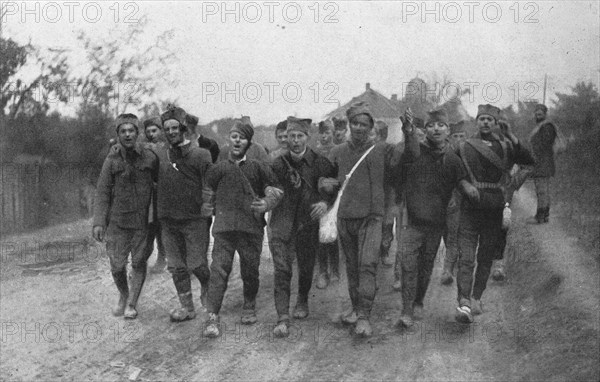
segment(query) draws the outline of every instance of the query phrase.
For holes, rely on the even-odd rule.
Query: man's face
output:
[[[496,124],[495,120],[492,116],[485,114],[481,114],[477,119],[477,125],[480,133],[487,134],[491,133]]]
[[[466,133],[464,132],[459,132],[451,135],[450,138],[451,142],[456,145],[460,143],[466,141]]]
[[[151,126],[146,127],[145,132],[146,137],[148,141],[152,143],[156,143],[160,140],[161,130],[158,126],[154,125],[149,125]]]
[[[330,129],[328,129],[322,133],[319,134],[319,140],[321,144],[326,145],[330,144],[332,142],[333,138],[333,131]]]
[[[288,133],[288,141],[290,149],[293,153],[298,154],[303,153],[307,145],[308,135],[300,131],[293,130]]]
[[[180,124],[177,120],[171,119],[164,122],[164,129],[166,137],[168,141],[171,146],[176,146],[180,144],[184,141],[184,133]]]
[[[546,117],[546,113],[542,110],[538,110],[540,109],[536,110],[534,114],[536,122],[540,122],[544,121]]]
[[[288,134],[287,130],[278,130],[276,133],[276,139],[280,148],[287,149],[288,147]]]
[[[359,114],[353,118],[350,122],[350,132],[352,140],[356,144],[363,144],[369,139],[373,126],[370,118],[365,114]]]
[[[118,135],[119,143],[126,149],[132,149],[135,145],[137,138],[138,133],[134,125],[130,123],[124,123],[119,126],[118,131]]]
[[[243,136],[243,135],[236,131],[232,131],[229,135],[231,150],[232,157],[235,159],[242,159],[245,154],[248,147],[249,143],[248,139]]]
[[[340,141],[344,140],[345,137],[347,132],[347,128],[343,127],[345,128],[336,128],[334,132],[334,136],[336,141],[340,142]]]
[[[426,125],[426,135],[429,140],[437,145],[443,144],[446,140],[448,136],[449,130],[448,125],[442,122],[437,121],[435,122],[431,122]]]

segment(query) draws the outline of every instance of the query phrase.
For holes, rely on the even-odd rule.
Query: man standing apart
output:
[[[460,212],[458,236],[458,247],[459,251],[457,276],[458,306],[455,320],[465,323],[473,323],[473,314],[482,314],[481,298],[486,286],[494,259],[502,259],[506,242],[507,230],[502,228],[503,212],[505,204],[504,188],[506,183],[503,178],[507,171],[515,164],[532,165],[534,161],[529,151],[521,145],[509,125],[507,131],[508,139],[493,132],[496,127],[499,109],[489,105],[479,105],[476,120],[479,133],[461,145],[458,152],[469,175],[469,181],[473,186],[467,190],[467,199],[463,200]],[[475,262],[478,267],[474,275]]]
[[[190,272],[197,277],[201,285],[201,304],[206,307],[207,288],[210,275],[206,253],[209,245],[208,222],[201,214],[203,185],[207,171],[211,165],[211,157],[209,151],[194,146],[184,137],[187,130],[186,113],[183,109],[171,105],[161,116],[166,137],[170,147],[160,152],[160,169],[158,187],[158,216],[161,227],[163,240],[167,255],[168,269],[171,274],[182,307],[171,310],[170,315],[171,322],[179,322],[193,319],[196,315],[192,295]]]
[[[244,301],[241,322],[247,325],[256,323],[256,297],[259,286],[259,269],[265,225],[264,213],[274,208],[282,198],[282,192],[277,186],[277,180],[270,166],[262,161],[246,158],[254,133],[253,127],[244,120],[236,120],[230,132],[228,158],[220,161],[212,167],[207,175],[203,198],[204,202],[203,211],[204,216],[211,216],[215,211],[215,221],[213,227],[214,240],[207,310],[209,315],[203,334],[208,337],[218,337],[221,332],[219,314],[232,268],[235,251],[239,252]]]
[[[113,278],[119,292],[119,301],[112,314],[134,320],[137,316],[136,305],[146,277],[147,261],[151,253],[150,247],[153,243],[149,236],[148,229],[149,211],[154,183],[157,177],[158,167],[158,158],[153,152],[137,143],[139,120],[134,114],[122,114],[118,116],[115,124],[119,143],[112,147],[104,162],[98,181],[94,206],[93,233],[94,239],[100,242],[106,238],[106,248]],[[131,252],[131,290],[128,284],[126,268],[128,257]]]
[[[407,170],[404,191],[407,210],[407,225],[399,239],[399,246],[402,252],[401,263],[402,296],[403,306],[399,323],[406,327],[413,326],[413,315],[422,316],[424,300],[433,269],[436,255],[445,229],[447,208],[453,191],[460,183],[461,187],[468,184],[465,179],[467,174],[459,158],[452,150],[447,140],[449,129],[446,112],[441,109],[429,112],[429,117],[425,125],[426,133],[426,141],[420,144],[420,153],[418,158]]]
[[[361,102],[351,106],[347,111],[351,134],[350,140],[332,149],[330,159],[338,173],[337,180],[340,185],[354,166],[369,149],[373,148],[358,166],[348,181],[340,201],[338,216],[339,241],[346,259],[346,265],[349,293],[353,309],[342,316],[342,322],[349,324],[356,324],[354,332],[360,336],[372,336],[372,330],[370,322],[370,315],[376,292],[376,274],[379,257],[385,201],[384,182],[386,173],[391,171],[392,158],[387,157],[385,145],[381,144],[375,145],[370,137],[375,122],[366,103]],[[333,188],[329,185],[323,189],[329,191]],[[407,139],[411,141],[411,134]]]
[[[553,123],[547,120],[546,116],[548,110],[546,106],[542,104],[538,104],[535,108],[534,116],[535,116],[536,125],[529,137],[533,156],[536,162],[533,169],[531,176],[534,180],[537,197],[537,211],[535,216],[527,222],[534,223],[547,223],[549,219],[550,201],[550,189],[551,179],[555,174],[555,166],[553,145],[557,136],[557,128]]]
[[[297,319],[307,318],[309,312],[308,301],[315,261],[319,246],[318,232],[319,228],[319,219],[327,212],[328,198],[320,194],[318,188],[319,179],[323,177],[335,177],[335,170],[329,160],[310,149],[307,144],[311,120],[287,117],[287,132],[290,151],[274,160],[273,169],[284,192],[282,201],[272,212],[270,223],[271,235],[269,243],[274,263],[274,291],[278,322],[273,332],[277,337],[284,337],[289,334],[288,329],[290,321],[289,312],[290,288],[293,270],[294,253],[297,257],[298,271],[298,293],[296,305],[292,316]]]

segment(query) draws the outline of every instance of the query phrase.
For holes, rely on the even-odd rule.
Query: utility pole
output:
[[[544,106],[546,102],[546,98],[547,80],[547,72],[544,77],[543,95],[543,99],[542,104],[544,104]]]

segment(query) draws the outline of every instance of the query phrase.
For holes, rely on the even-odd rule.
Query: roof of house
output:
[[[374,118],[399,118],[400,113],[395,104],[389,99],[377,91],[371,88],[369,83],[367,83],[365,92],[351,99],[350,101],[328,113],[324,118],[342,117],[346,118],[346,110],[353,104],[361,101],[368,104]]]

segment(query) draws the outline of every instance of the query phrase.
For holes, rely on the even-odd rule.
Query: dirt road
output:
[[[239,324],[242,296],[238,264],[234,268],[222,313],[225,329],[222,338],[212,340],[202,337],[203,312],[194,320],[180,324],[169,323],[168,310],[178,304],[169,274],[151,275],[140,299],[138,320],[126,321],[109,315],[116,293],[101,248],[83,239],[89,232],[89,222],[55,227],[32,234],[9,238],[2,242],[0,297],[1,338],[0,347],[0,379],[5,380],[124,380],[139,368],[138,380],[384,380],[417,381],[598,380],[600,376],[599,359],[599,305],[598,264],[565,234],[559,218],[544,226],[528,226],[521,222],[534,210],[530,190],[521,190],[513,212],[515,223],[511,236],[509,279],[502,283],[491,282],[483,298],[485,313],[471,326],[454,322],[456,287],[439,285],[441,258],[437,259],[432,283],[425,301],[425,315],[410,331],[404,331],[392,326],[400,311],[400,295],[392,290],[392,269],[380,267],[378,275],[379,289],[373,313],[374,337],[367,339],[356,338],[348,328],[339,323],[338,315],[348,302],[345,279],[324,291],[313,288],[309,319],[296,322],[288,339],[273,338],[271,331],[276,319],[273,300],[272,263],[266,246],[261,266],[261,284],[258,302],[259,324],[248,328]],[[195,300],[199,298],[199,284],[194,282]]]

